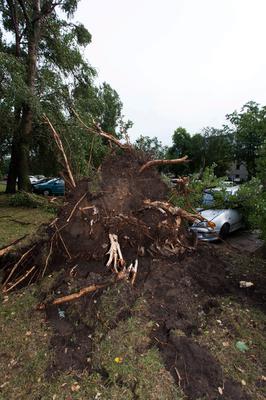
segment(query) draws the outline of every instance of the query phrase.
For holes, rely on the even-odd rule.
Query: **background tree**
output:
[[[258,151],[258,155],[256,159],[256,164],[257,176],[263,184],[264,190],[266,190],[266,139]]]
[[[233,159],[232,135],[227,128],[220,130],[211,127],[203,128],[202,133],[191,136],[184,128],[179,127],[175,131],[172,138],[173,144],[169,149],[166,156],[171,159],[180,157],[183,155],[189,155],[190,163],[183,165],[178,165],[170,167],[170,170],[177,175],[182,175],[192,173],[197,173],[201,176],[205,167],[211,167],[215,162],[215,174],[218,176],[223,176],[226,172]]]
[[[82,175],[93,160],[100,159],[106,150],[102,140],[89,135],[80,126],[72,115],[71,109],[74,105],[89,124],[93,119],[102,125],[103,129],[119,134],[121,125],[124,129],[130,125],[123,121],[122,104],[116,91],[105,82],[99,89],[94,83],[95,71],[82,56],[81,49],[90,43],[91,36],[84,26],[73,22],[73,16],[79,0],[64,0],[55,2],[51,0],[0,0],[0,11],[3,23],[0,38],[0,60],[3,67],[1,79],[3,85],[1,85],[2,95],[1,106],[7,117],[4,128],[6,150],[11,156],[7,186],[7,192],[15,192],[16,182],[18,178],[18,189],[28,189],[28,176],[29,170],[52,175],[59,172],[61,168],[57,161],[55,148],[48,129],[43,123],[42,114],[47,114],[61,134],[74,170],[78,175]]]
[[[191,136],[185,128],[179,127],[174,131],[172,138],[172,146],[168,148],[167,155],[167,159],[174,159],[179,158],[187,154],[190,160],[191,158]],[[176,175],[188,175],[191,171],[191,167],[189,163],[186,164],[169,166],[169,170]]]
[[[162,144],[161,140],[160,142],[157,137],[149,138],[151,137],[147,136],[140,135],[140,137],[136,140],[134,145],[136,149],[142,151],[147,154],[150,158],[155,159],[161,159],[165,158],[167,150],[167,147],[162,145]]]
[[[244,105],[239,113],[236,111],[226,116],[227,118],[233,126],[235,141],[235,153],[237,161],[244,161],[245,163],[250,177],[256,175],[256,160],[260,148],[266,137],[266,107],[261,107],[255,102],[251,101]]]
[[[202,134],[204,140],[203,142],[204,144],[202,153],[205,160],[205,166],[211,166],[215,164],[214,172],[216,176],[220,177],[225,175],[230,165],[234,159],[233,135],[225,126],[224,129],[217,129],[212,127],[208,127],[203,129]]]

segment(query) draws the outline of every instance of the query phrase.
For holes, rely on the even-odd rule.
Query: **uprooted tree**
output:
[[[168,201],[169,189],[154,166],[166,163],[164,160],[147,160],[145,154],[135,151],[131,146],[119,143],[112,135],[103,131],[99,125],[83,126],[87,134],[102,137],[112,143],[111,152],[94,174],[79,181],[72,175],[70,163],[60,142],[60,136],[49,119],[45,118],[60,151],[60,157],[70,188],[65,203],[54,220],[40,231],[25,248],[12,253],[16,244],[11,244],[0,251],[3,273],[2,290],[5,297],[13,290],[29,284],[45,276],[43,283],[53,277],[45,290],[40,290],[38,310],[45,310],[47,317],[54,315],[54,320],[70,327],[66,333],[57,332],[58,346],[54,347],[57,365],[61,354],[68,354],[69,368],[75,370],[99,371],[99,366],[105,365],[103,360],[99,363],[95,358],[97,347],[94,340],[100,323],[106,326],[109,341],[112,332],[98,306],[104,296],[108,297],[114,290],[119,294],[110,300],[116,310],[110,317],[112,324],[119,325],[124,318],[130,318],[131,307],[139,296],[148,307],[136,304],[135,312],[141,314],[140,324],[149,317],[154,321],[150,340],[145,344],[157,346],[167,369],[180,387],[193,399],[208,395],[209,399],[216,399],[218,391],[225,394],[229,400],[248,400],[237,383],[225,377],[220,366],[204,347],[193,341],[190,333],[200,325],[199,308],[200,303],[213,307],[209,294],[225,290],[226,273],[223,262],[215,255],[209,255],[209,249],[201,247],[196,253],[197,239],[187,228],[188,223],[200,218],[198,214],[193,214],[173,205]],[[73,344],[73,337],[77,334],[85,338],[83,348],[79,340]],[[137,376],[133,374],[133,392],[138,384]],[[116,374],[115,382],[121,387],[120,375]],[[180,163],[188,161],[184,157],[174,162]],[[184,177],[178,184],[186,185],[187,181]],[[73,315],[83,319],[87,324],[77,320]],[[125,363],[130,352],[125,350]],[[124,341],[126,336],[120,335],[119,340]],[[140,346],[141,361],[144,349]],[[75,353],[80,361],[77,365]],[[134,353],[134,367],[137,360]]]
[[[59,150],[59,156],[66,173],[65,178],[71,189],[70,200],[53,223],[47,229],[48,239],[35,243],[23,253],[15,263],[7,265],[5,278],[3,284],[3,291],[8,292],[18,285],[23,284],[44,275],[53,263],[54,258],[58,253],[62,262],[66,260],[69,267],[74,268],[72,264],[77,257],[84,257],[89,260],[100,260],[104,263],[107,247],[110,240],[109,259],[106,266],[114,272],[116,276],[115,281],[123,279],[134,282],[136,278],[138,262],[138,257],[147,253],[168,256],[178,255],[186,250],[193,249],[196,244],[196,238],[187,232],[184,226],[184,221],[192,222],[201,216],[191,214],[180,208],[174,207],[167,201],[167,186],[162,182],[158,173],[152,167],[165,164],[174,163],[178,164],[187,162],[187,157],[174,160],[146,160],[144,155],[135,151],[129,144],[123,144],[111,134],[104,132],[98,124],[87,126],[74,109],[72,111],[88,134],[102,137],[115,145],[114,152],[104,163],[98,173],[92,178],[76,183],[59,135],[47,116],[43,119],[48,125]],[[81,292],[71,295],[70,300],[109,284],[105,282],[86,289],[82,288]],[[121,148],[122,154],[116,154],[116,147]],[[121,248],[128,255],[123,259]],[[6,248],[7,252],[12,249],[12,245]],[[31,265],[34,259],[34,266]]]

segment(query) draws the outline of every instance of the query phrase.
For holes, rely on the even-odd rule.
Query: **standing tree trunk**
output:
[[[30,94],[30,98],[26,99],[22,107],[21,123],[14,135],[12,146],[12,151],[7,186],[6,192],[11,193],[15,192],[16,186],[16,180],[18,177],[18,190],[30,190],[29,173],[29,153],[33,118],[32,103],[35,92],[35,85],[37,66],[37,60],[38,48],[40,36],[41,16],[40,0],[32,0],[32,12],[29,13],[23,0],[19,1],[19,3],[26,23],[26,27],[28,44],[28,52],[26,57],[27,65],[27,72],[26,81]],[[18,48],[16,46],[16,54]]]

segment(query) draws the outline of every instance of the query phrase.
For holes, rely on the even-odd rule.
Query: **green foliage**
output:
[[[260,229],[262,234],[263,239],[266,240],[266,193],[263,189],[261,182],[258,178],[252,178],[250,181],[240,186],[240,188],[236,195],[235,201],[237,202],[242,212],[246,222],[251,228],[256,229]]]
[[[266,189],[266,139],[258,151],[258,155],[256,159],[256,163],[257,175],[261,181],[263,185],[264,189]]]
[[[235,111],[232,113],[227,115],[227,118],[234,127],[234,137],[236,158],[241,161],[245,161],[250,177],[256,175],[256,158],[261,147],[266,138],[266,106],[260,107],[257,103],[250,101],[243,106],[240,112]]]
[[[42,202],[39,197],[33,194],[29,194],[29,193],[22,191],[17,192],[17,193],[10,197],[9,201],[9,205],[10,205],[14,207],[21,207],[36,208],[42,204]]]
[[[45,197],[23,191],[18,191],[16,194],[12,195],[9,199],[8,204],[13,207],[37,208],[42,208],[52,212],[57,211],[58,207],[58,204],[50,204],[46,198]]]
[[[173,144],[168,150],[167,154],[167,158],[172,159],[181,157],[187,155],[190,161],[189,164],[175,165],[169,167],[169,170],[176,175],[186,175],[198,172],[200,176],[205,167],[211,167],[215,162],[215,172],[217,176],[224,176],[227,170],[234,157],[232,142],[233,138],[231,132],[225,127],[220,130],[210,127],[204,128],[201,134],[198,134],[191,136],[184,128],[180,127],[176,129],[172,138]]]
[[[175,130],[172,139],[173,145],[168,149],[167,154],[167,159],[174,159],[179,158],[186,155],[191,156],[191,137],[189,133],[184,128],[180,127]],[[175,174],[180,175],[188,175],[190,171],[190,167],[189,164],[184,164],[180,165],[174,165],[169,167],[169,171]]]
[[[91,41],[91,35],[83,24],[73,23],[72,19],[78,4],[78,0],[66,0],[52,5],[48,2],[41,2],[41,28],[40,36],[36,30],[35,6],[23,0],[11,2],[4,0],[0,0],[0,14],[2,18],[2,26],[0,34],[0,61],[2,68],[0,72],[1,84],[0,93],[1,97],[0,124],[0,161],[5,155],[10,155],[12,145],[13,175],[17,175],[20,189],[26,189],[19,184],[25,182],[20,175],[29,175],[18,166],[23,150],[25,155],[23,167],[29,159],[31,172],[42,173],[49,175],[57,175],[61,168],[58,152],[48,128],[43,122],[43,113],[48,116],[60,135],[75,176],[80,177],[87,174],[92,165],[98,166],[107,151],[106,142],[87,133],[72,115],[71,109],[75,108],[89,126],[94,121],[100,124],[103,129],[119,137],[121,131],[125,132],[133,124],[129,121],[125,121],[122,112],[122,103],[117,92],[109,84],[103,83],[99,88],[95,83],[96,71],[84,57],[83,50]],[[29,67],[29,61],[36,59],[36,75]],[[35,54],[30,53],[29,40],[34,40]],[[29,120],[29,132],[25,136],[24,121]],[[26,111],[30,110],[28,117],[23,117]]]
[[[203,129],[202,133],[203,135],[203,151],[204,163],[206,166],[210,166],[214,163],[216,164],[214,171],[216,175],[220,177],[226,174],[226,172],[230,164],[234,159],[233,141],[233,137],[231,132],[225,127],[222,129],[216,129],[212,127],[208,127]],[[193,148],[193,152],[196,150]]]
[[[159,141],[157,137],[149,138],[151,137],[147,136],[140,135],[140,137],[136,140],[134,145],[136,149],[141,151],[147,154],[148,157],[152,159],[161,159],[165,158],[166,154],[167,148],[166,146],[163,146],[161,141]]]
[[[205,189],[211,189],[217,187],[225,187],[224,183],[225,179],[224,177],[217,178],[214,172],[216,166],[215,162],[212,166],[206,167],[202,175],[202,179],[198,179],[197,174],[192,175],[186,192],[182,193],[174,191],[171,196],[171,201],[176,205],[185,208],[191,212],[197,208],[204,208],[204,205],[202,204],[203,198],[203,194]],[[223,196],[224,191],[223,190],[220,192],[215,194],[215,200],[214,207],[221,206],[221,203],[224,203]]]

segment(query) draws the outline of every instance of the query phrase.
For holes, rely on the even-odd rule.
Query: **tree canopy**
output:
[[[251,101],[243,106],[240,112],[235,111],[232,113],[227,115],[227,118],[233,126],[232,130],[234,137],[235,156],[237,160],[244,161],[247,167],[250,177],[256,175],[256,159],[259,155],[260,149],[266,139],[266,106],[261,107],[258,103]]]
[[[92,158],[100,159],[106,150],[105,146],[101,139],[91,137],[81,129],[71,112],[72,107],[76,108],[89,124],[93,120],[101,124],[102,128],[114,134],[119,134],[119,129],[129,127],[131,123],[123,122],[122,103],[117,92],[104,82],[99,88],[95,83],[96,71],[84,57],[82,51],[91,41],[91,35],[85,27],[73,20],[78,1],[72,0],[53,1],[49,0],[0,0],[0,12],[3,19],[0,34],[0,60],[2,67],[0,74],[1,82],[1,123],[1,150],[0,159],[6,154],[11,154],[11,159],[8,177],[7,192],[15,192],[17,179],[19,189],[27,189],[29,184],[28,178],[29,170],[33,171],[39,168],[48,175],[58,173],[60,169],[48,129],[43,122],[43,114],[47,114],[59,129],[76,174],[83,174]]]

